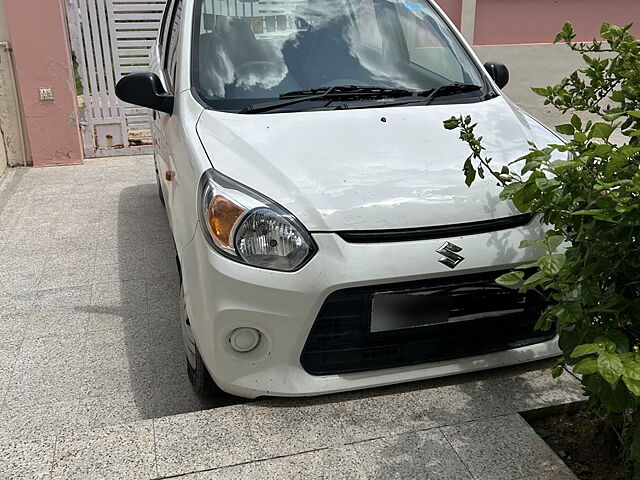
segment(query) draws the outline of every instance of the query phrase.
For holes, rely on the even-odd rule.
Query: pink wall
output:
[[[552,43],[555,36],[567,20],[572,22],[578,34],[577,40],[586,41],[593,39],[598,33],[602,22],[624,25],[633,22],[637,25],[633,28],[636,34],[640,31],[640,0],[477,0],[474,44],[479,45],[521,44],[536,43]]]
[[[462,0],[435,0],[438,5],[444,10],[447,15],[454,23],[459,30],[461,25],[462,7]]]
[[[83,159],[80,134],[77,117],[78,112],[64,12],[61,0],[5,0],[5,11],[15,60],[18,86],[23,108],[33,166],[41,166],[82,163]],[[54,96],[54,101],[39,101],[39,87],[52,88]]]

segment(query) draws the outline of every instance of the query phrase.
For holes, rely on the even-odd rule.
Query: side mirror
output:
[[[132,73],[125,76],[119,80],[116,86],[115,91],[117,97],[124,102],[148,108],[170,114],[173,113],[174,97],[165,91],[159,78],[155,73],[149,72],[144,72],[140,73]]]
[[[484,64],[484,67],[500,89],[504,88],[508,84],[510,77],[509,71],[505,65],[501,63],[493,62],[488,62]]]

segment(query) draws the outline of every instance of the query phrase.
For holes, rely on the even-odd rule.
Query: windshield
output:
[[[423,1],[371,0],[288,0],[284,2],[269,0],[246,1],[232,0],[197,0],[194,27],[193,83],[201,98],[213,108],[228,111],[243,111],[294,93],[299,95],[323,88],[346,86],[378,87],[413,92],[428,92],[446,85],[471,85],[479,88],[462,89],[454,96],[456,100],[478,101],[484,97],[488,88],[477,68],[450,29],[430,4]],[[295,102],[295,109],[318,108],[310,102]],[[451,96],[444,96],[437,101],[453,101]],[[351,97],[347,101],[358,101]]]

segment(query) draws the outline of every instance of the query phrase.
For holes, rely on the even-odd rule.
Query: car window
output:
[[[256,0],[230,3],[218,0],[196,0],[193,44],[192,81],[201,99],[214,108],[228,111],[241,110],[244,106],[277,99],[288,92],[340,86],[372,86],[421,92],[452,84],[484,85],[482,74],[450,28],[431,4],[423,0],[297,0],[293,2],[274,2],[270,0]],[[484,98],[484,90],[479,88],[468,93],[468,97]]]
[[[171,22],[169,25],[168,36],[166,46],[164,67],[169,86],[172,90],[174,89],[177,66],[177,51],[183,7],[183,0],[177,0],[174,7],[171,18]]]
[[[160,29],[158,35],[158,46],[159,58],[161,62],[165,57],[166,45],[166,41],[167,31],[169,30],[168,25],[172,10],[173,4],[173,0],[168,0],[165,6],[161,23]]]

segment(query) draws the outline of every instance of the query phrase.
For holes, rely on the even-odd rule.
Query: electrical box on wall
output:
[[[53,92],[51,88],[39,88],[39,97],[40,101],[53,101],[54,97],[53,96]]]

